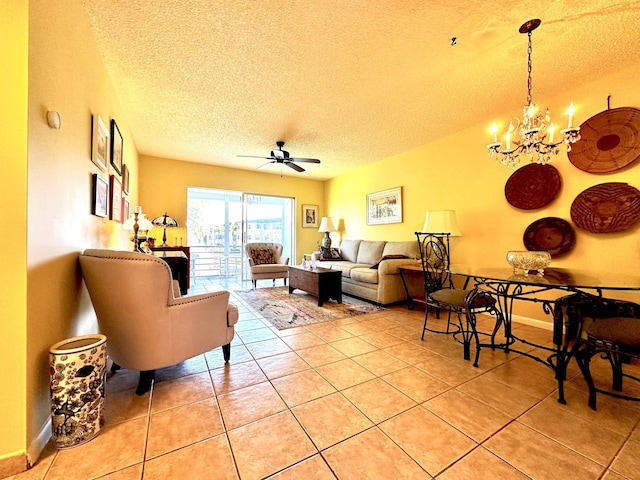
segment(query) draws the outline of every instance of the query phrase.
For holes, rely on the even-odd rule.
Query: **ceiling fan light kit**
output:
[[[246,155],[237,155],[238,157],[257,158],[262,158],[270,161],[258,167],[259,170],[265,168],[271,164],[276,164],[285,165],[299,172],[303,172],[306,170],[296,163],[312,163],[317,164],[321,163],[319,159],[311,158],[291,157],[288,151],[283,150],[285,143],[284,141],[277,141],[276,144],[279,149],[270,151],[270,156],[266,157],[262,156]]]

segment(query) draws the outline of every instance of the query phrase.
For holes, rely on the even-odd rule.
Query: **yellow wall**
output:
[[[94,313],[82,282],[77,260],[78,254],[86,248],[128,248],[127,236],[119,224],[91,214],[91,176],[99,170],[91,161],[91,116],[98,113],[106,123],[115,118],[124,139],[124,160],[131,170],[132,204],[137,203],[137,153],[117,99],[105,71],[83,8],[79,2],[52,2],[45,0],[30,0],[29,5],[29,57],[28,195],[27,310],[27,341],[22,354],[26,353],[26,446],[24,438],[16,439],[28,450],[32,460],[50,434],[46,426],[50,416],[48,350],[51,345],[67,337],[98,331]],[[50,128],[46,122],[47,109],[60,112],[62,127],[58,130]],[[12,218],[21,218],[15,212],[16,198],[11,202]],[[108,173],[102,173],[103,178],[108,179]]]
[[[563,183],[560,193],[550,205],[536,211],[525,211],[514,208],[505,200],[504,187],[512,171],[501,165],[497,165],[488,157],[486,146],[491,140],[487,127],[493,119],[506,119],[520,111],[517,105],[503,112],[488,112],[487,122],[333,179],[326,184],[327,211],[334,219],[342,221],[342,230],[335,237],[398,240],[415,240],[414,232],[421,229],[426,210],[454,209],[464,237],[452,238],[452,261],[456,263],[506,266],[506,251],[524,249],[522,237],[527,226],[541,218],[552,216],[570,220],[570,207],[573,200],[584,189],[603,182],[625,182],[640,189],[640,160],[619,172],[603,175],[590,174],[573,167],[564,151],[553,163],[560,173]],[[636,275],[640,264],[640,222],[626,232],[611,234],[593,234],[576,228],[576,244],[573,251],[552,261],[553,266],[597,270],[617,271]],[[607,108],[607,95],[612,94],[612,108],[626,106],[640,108],[640,92],[637,87],[640,66],[634,67],[585,84],[579,89],[545,100],[556,122],[566,121],[562,114],[572,99],[577,107],[576,117],[580,123]],[[399,186],[403,187],[404,220],[401,224],[366,226],[366,194]],[[520,305],[517,313],[540,319],[545,319],[539,307]]]
[[[0,164],[0,177],[3,183],[0,193],[0,215],[11,223],[11,228],[5,228],[0,238],[0,261],[3,273],[0,277],[0,291],[6,292],[0,310],[1,333],[0,343],[0,383],[3,387],[3,393],[0,397],[0,411],[6,412],[0,430],[0,477],[26,466],[26,351],[27,319],[26,315],[27,203],[27,121],[28,1],[15,1],[0,3],[0,42],[4,47],[0,56],[4,71],[0,78],[0,110],[3,114],[0,123],[0,148],[3,160]]]
[[[316,228],[301,228],[302,204],[313,204],[319,206],[319,216],[325,215],[324,202],[324,182],[288,176],[220,167],[202,164],[144,156],[140,155],[140,201],[144,211],[152,219],[167,212],[177,220],[180,228],[167,230],[167,243],[173,245],[176,238],[182,237],[186,246],[186,228],[187,187],[201,187],[270,195],[288,196],[296,199],[296,251],[291,263],[298,263],[303,253],[308,253],[317,249],[317,242],[321,240],[322,234],[318,233]],[[161,240],[163,234],[162,229],[156,228],[149,234]]]

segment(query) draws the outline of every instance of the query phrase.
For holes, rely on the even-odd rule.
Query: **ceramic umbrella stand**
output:
[[[73,447],[89,441],[98,434],[103,424],[106,363],[106,336],[99,334],[93,334],[70,338],[57,343],[50,348],[52,438],[54,446],[59,449]]]

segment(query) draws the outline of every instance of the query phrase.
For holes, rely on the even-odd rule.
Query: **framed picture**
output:
[[[130,204],[129,200],[125,197],[123,197],[122,200],[122,219],[123,223],[129,218],[130,212]]]
[[[125,163],[124,165],[123,163],[122,179],[122,183],[123,189],[124,194],[129,194],[129,170]]]
[[[104,217],[108,217],[109,193],[109,183],[98,174],[93,174],[92,213],[97,216]]]
[[[302,205],[302,217],[303,221],[302,224],[303,228],[311,228],[313,227],[318,228],[318,205]]]
[[[117,222],[122,223],[122,187],[120,182],[115,175],[111,175],[110,180],[110,195],[111,203],[110,201],[111,208],[110,215],[110,219]]]
[[[109,157],[109,148],[110,144],[109,140],[110,136],[109,131],[99,115],[92,115],[92,147],[91,158],[94,164],[96,164],[102,171],[106,172],[108,171]]]
[[[111,164],[120,176],[122,174],[123,158],[123,140],[115,120],[113,118],[111,121]]]
[[[402,194],[401,187],[395,188],[370,194],[367,195],[367,224],[372,225],[396,223],[402,223]]]

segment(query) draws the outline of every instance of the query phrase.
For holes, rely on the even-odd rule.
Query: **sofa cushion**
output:
[[[365,267],[366,268],[359,267],[351,269],[350,274],[350,278],[353,280],[371,284],[378,284],[378,270]]]
[[[402,254],[407,256],[407,258],[418,259],[420,258],[420,253],[417,241],[393,241],[391,242],[387,242],[384,248],[383,252],[383,256],[391,255]]]
[[[350,278],[352,270],[355,268],[368,268],[368,265],[363,265],[351,262],[341,261],[331,263],[331,270],[337,270],[342,272],[342,277]]]
[[[382,253],[386,243],[385,241],[367,241],[363,240],[360,244],[357,257],[357,263],[372,265],[378,263],[382,257]]]
[[[361,240],[343,240],[340,246],[340,253],[342,258],[347,261],[352,262],[356,262],[358,257],[358,252]]]

